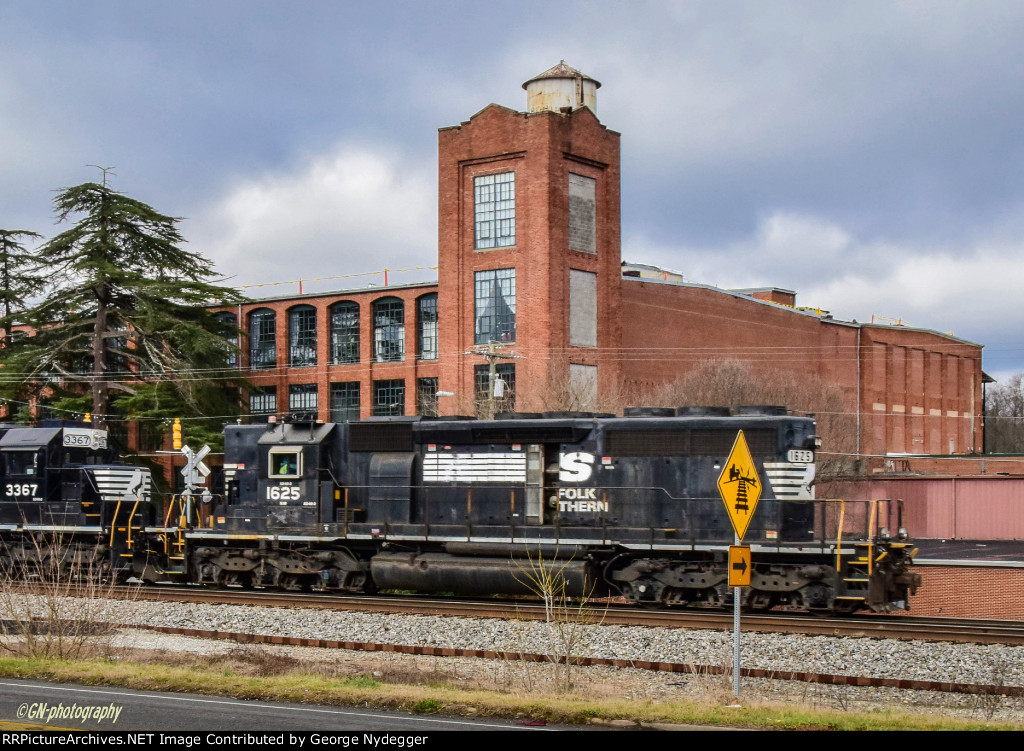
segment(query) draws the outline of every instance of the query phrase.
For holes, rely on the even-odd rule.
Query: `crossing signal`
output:
[[[180,418],[175,418],[172,429],[172,442],[174,450],[180,450],[183,444],[182,435],[182,428]]]

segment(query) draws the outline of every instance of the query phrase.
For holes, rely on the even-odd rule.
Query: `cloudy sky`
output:
[[[94,164],[114,168],[114,187],[182,220],[182,232],[224,275],[256,296],[295,293],[301,276],[306,292],[381,283],[376,270],[428,268],[391,274],[393,282],[432,278],[436,257],[436,134],[493,102],[524,110],[522,82],[562,60],[599,80],[598,116],[622,136],[623,258],[679,270],[690,280],[726,287],[776,286],[798,291],[798,304],[821,306],[840,318],[868,321],[874,314],[984,343],[984,370],[999,378],[1024,369],[1024,109],[1024,4],[1016,1],[837,2],[626,2],[428,2],[172,0],[160,3],[98,0],[11,0],[0,5],[0,227],[54,235],[53,190],[100,178]]]

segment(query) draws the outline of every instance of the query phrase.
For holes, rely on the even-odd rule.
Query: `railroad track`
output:
[[[543,606],[534,602],[490,600],[456,600],[416,596],[368,597],[243,590],[212,590],[189,586],[126,587],[105,591],[102,596],[121,596],[132,599],[231,604],[264,607],[310,608],[463,617],[514,618],[539,620],[544,618]],[[1024,644],[1024,622],[907,616],[866,616],[829,619],[792,615],[743,615],[743,631],[775,632],[846,637],[888,638],[977,643]],[[319,639],[148,625],[132,627],[159,633],[255,644],[285,645],[433,656],[479,658],[550,663],[554,657],[544,654]],[[743,677],[797,681],[827,685],[865,686],[995,696],[1024,696],[1024,687],[830,674],[824,673],[742,668]],[[731,612],[654,611],[602,604],[593,608],[594,623],[672,628],[732,630],[733,624]],[[732,674],[729,666],[590,657],[573,657],[573,663],[582,666],[607,666],[677,673]],[[95,589],[81,592],[95,595]]]
[[[463,617],[541,620],[545,617],[543,605],[529,601],[495,600],[460,600],[415,596],[344,596],[309,593],[257,591],[236,589],[218,590],[180,586],[124,587],[125,596],[151,600],[229,604],[269,607],[307,608]],[[930,616],[889,615],[869,614],[829,618],[790,614],[745,614],[741,625],[742,631],[857,637],[991,644],[1024,645],[1024,621],[943,618]],[[588,612],[594,621],[603,624],[670,628],[733,630],[732,612],[717,611],[649,610],[595,602]]]

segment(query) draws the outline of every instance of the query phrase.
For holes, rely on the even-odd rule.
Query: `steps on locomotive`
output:
[[[852,602],[866,602],[871,581],[870,577],[873,563],[873,550],[875,546],[873,542],[855,542],[852,547],[860,550],[861,554],[849,560],[850,569],[849,574],[842,579],[847,593],[834,599]]]

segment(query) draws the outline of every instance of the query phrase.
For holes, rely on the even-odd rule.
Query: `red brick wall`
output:
[[[472,413],[473,367],[487,362],[484,358],[464,353],[474,346],[474,273],[480,270],[514,268],[516,272],[516,307],[517,341],[504,351],[516,353],[517,410],[543,410],[543,396],[552,370],[567,370],[569,362],[596,365],[601,350],[618,346],[618,286],[620,259],[619,168],[619,135],[603,127],[588,108],[570,113],[520,113],[493,104],[459,126],[439,131],[439,288],[441,331],[441,387],[462,397],[441,404],[446,413]],[[473,177],[507,171],[516,172],[516,245],[510,248],[478,250],[474,249]],[[599,318],[597,348],[569,347],[568,323],[569,269],[597,273]],[[596,254],[568,251],[569,172],[596,179]],[[599,366],[599,382],[607,387],[617,382],[617,362],[610,361]]]
[[[706,359],[737,359],[755,366],[817,376],[844,389],[846,412],[860,415],[859,453],[866,458],[866,469],[884,467],[887,452],[968,454],[981,448],[981,347],[931,331],[883,326],[847,324],[700,285],[678,285],[626,279],[622,280],[622,342],[639,367],[627,369],[623,376],[642,388],[669,382]]]
[[[863,419],[862,432],[866,437],[863,452],[878,455],[887,452],[903,452],[913,454],[969,454],[982,450],[982,414],[981,350],[979,346],[929,331],[898,327],[863,325],[861,348],[863,363],[861,381]]]
[[[910,614],[921,616],[930,615],[937,616],[991,618],[1024,620],[1024,568],[1001,568],[989,567],[979,568],[919,566],[912,569],[922,576],[922,585],[910,601]]]
[[[256,310],[269,309],[276,313],[276,368],[246,371],[246,375],[255,387],[275,386],[277,390],[277,412],[282,415],[288,412],[289,385],[315,383],[318,387],[318,420],[328,421],[330,412],[330,384],[338,382],[360,382],[361,418],[371,416],[373,399],[372,382],[378,380],[404,379],[405,383],[405,414],[415,414],[417,378],[438,376],[438,361],[417,359],[417,298],[438,290],[434,284],[410,285],[257,301],[240,306],[239,326],[245,332],[249,331],[248,314]],[[398,298],[404,302],[405,357],[403,361],[379,363],[373,361],[373,333],[372,304],[383,298]],[[331,365],[330,340],[330,307],[340,301],[352,301],[360,306],[360,354],[358,363]],[[317,365],[305,367],[289,367],[288,310],[300,305],[311,305],[317,311]],[[241,341],[241,364],[246,369],[249,364],[248,339]],[[231,308],[231,313],[239,314],[238,308]]]
[[[856,328],[747,297],[697,285],[678,285],[622,279],[622,340],[631,350],[631,356],[643,359],[643,366],[635,376],[655,384],[674,379],[704,361],[712,359],[738,359],[753,366],[784,370],[798,374],[816,374],[847,389],[851,392],[850,408],[855,404],[856,373],[851,356],[856,344]]]

